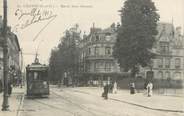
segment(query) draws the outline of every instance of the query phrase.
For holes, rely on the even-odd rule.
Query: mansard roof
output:
[[[157,41],[162,42],[169,42],[172,46],[174,48],[183,48],[184,46],[184,36],[180,34],[179,35],[179,31],[178,33],[176,29],[175,31],[174,25],[171,23],[158,23],[157,29],[158,31],[158,35],[156,37]]]
[[[166,42],[172,41],[173,38],[174,40],[173,36],[174,38],[174,30],[175,32],[173,24],[169,23],[158,23],[157,28],[158,32],[157,37],[156,37],[158,41],[168,41]]]

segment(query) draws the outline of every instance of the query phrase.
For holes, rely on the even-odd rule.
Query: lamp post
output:
[[[4,87],[3,98],[2,111],[7,111],[9,107],[8,102],[8,95],[9,97],[8,92],[8,58],[9,60],[8,54],[8,50],[7,35],[7,0],[3,0],[3,11],[4,15],[3,20],[3,39],[4,37],[3,42],[3,70],[4,68],[3,73],[3,79]]]

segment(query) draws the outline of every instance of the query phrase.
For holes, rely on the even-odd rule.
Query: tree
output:
[[[121,10],[121,25],[119,29],[118,28],[117,40],[114,47],[114,51],[113,54],[115,58],[117,58],[121,68],[122,68],[126,71],[131,71],[132,77],[135,77],[136,74],[139,70],[139,66],[145,67],[148,66],[152,58],[154,58],[155,54],[151,50],[156,39],[155,38],[158,32],[157,31],[157,21],[159,21],[159,16],[156,11],[158,11],[157,10],[154,4],[151,0],[128,0],[124,2],[124,6]]]
[[[71,77],[73,81],[75,75],[77,75],[78,71],[79,52],[79,47],[78,49],[77,43],[80,38],[80,32],[78,30],[78,25],[75,26],[77,27],[73,27],[68,30],[65,31],[65,35],[61,38],[61,42],[59,44],[58,43],[57,50],[52,50],[50,58],[50,64],[49,62],[50,68],[50,75],[54,77],[53,78],[52,80],[61,80],[65,72]]]
[[[60,69],[60,65],[59,64],[61,63],[58,63],[59,59],[59,55],[58,48],[54,48],[53,50],[52,48],[51,55],[49,61],[49,79],[52,81],[56,81],[60,79],[60,77],[59,74],[60,76],[60,71],[57,70]]]

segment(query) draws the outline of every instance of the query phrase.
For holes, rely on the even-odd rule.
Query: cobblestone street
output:
[[[25,98],[24,102],[23,109],[19,110],[21,111],[21,116],[38,116],[43,115],[52,116],[56,116],[60,115],[65,116],[156,116],[154,115],[161,116],[183,116],[184,114],[182,108],[183,110],[183,98],[179,97],[159,96],[154,96],[149,98],[145,96],[142,94],[131,95],[127,92],[129,91],[119,91],[118,94],[110,94],[108,100],[104,100],[101,96],[102,88],[58,88],[52,87],[50,96],[47,98],[37,98],[31,99]]]

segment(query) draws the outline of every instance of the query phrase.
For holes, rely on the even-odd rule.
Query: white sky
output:
[[[50,8],[49,10],[53,11],[57,16],[55,20],[48,25],[46,29],[41,32],[35,42],[33,39],[36,35],[47,22],[47,21],[40,22],[29,26],[28,28],[18,31],[17,34],[19,38],[20,45],[24,53],[35,53],[35,52],[39,45],[38,51],[40,60],[43,63],[47,63],[49,59],[51,49],[58,44],[60,38],[65,30],[69,28],[75,24],[78,23],[81,30],[84,31],[89,32],[89,28],[91,27],[94,21],[96,27],[105,28],[109,26],[114,22],[119,22],[120,18],[118,10],[120,10],[123,5],[123,0],[8,0],[8,24],[12,27],[21,22],[18,21],[15,15],[15,11],[18,7],[18,5],[33,4],[40,4],[42,5],[47,4],[51,4],[56,6],[63,5],[70,5],[70,7],[73,5],[90,5],[90,8],[63,8],[59,7],[55,8]],[[173,20],[175,26],[184,26],[184,0],[152,0],[154,1],[160,15],[160,22],[172,22],[172,16]],[[25,64],[30,63],[34,60],[35,55],[24,55],[24,60]],[[0,13],[1,15],[3,10],[2,5],[3,0],[0,0]],[[23,7],[22,10],[26,11],[30,11],[30,8]]]

